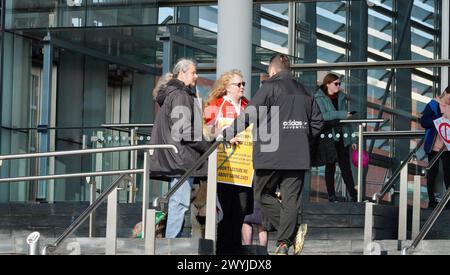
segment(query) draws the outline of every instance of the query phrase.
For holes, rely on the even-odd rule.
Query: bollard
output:
[[[38,232],[32,232],[26,239],[28,246],[29,244],[28,255],[40,255],[39,251],[40,251],[39,245],[40,233]]]

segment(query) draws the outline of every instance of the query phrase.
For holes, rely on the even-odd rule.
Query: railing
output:
[[[447,203],[450,199],[450,187],[446,192],[443,197],[436,206],[428,219],[425,223],[422,228],[414,239],[410,246],[407,247],[402,250],[402,254],[405,255],[407,254],[409,250],[416,248],[419,243],[423,240],[442,212]],[[431,160],[426,168],[426,174],[428,175],[429,170],[434,166],[441,156],[445,150],[446,146],[444,145],[432,160]]]
[[[154,200],[153,205],[157,210],[158,206],[161,211],[165,210],[171,196],[178,190],[197,168],[201,165],[208,159],[208,168],[206,206],[205,239],[209,239],[215,241],[216,237],[216,207],[217,185],[217,147],[224,142],[219,137],[211,146],[196,162],[193,167],[186,171],[174,186],[169,190],[167,194]],[[147,234],[155,235],[154,231],[155,227],[155,223],[150,223],[146,226],[150,230]],[[147,254],[154,254],[154,243],[149,243],[147,247],[153,247],[153,250],[147,252]],[[156,214],[153,209],[149,211],[149,215],[153,216]]]
[[[358,202],[362,202],[363,196],[363,170],[362,163],[363,155],[363,151],[364,145],[363,147],[364,130],[368,123],[382,123],[386,121],[383,119],[355,119],[353,120],[342,120],[339,122],[344,123],[355,123],[359,124],[358,127],[358,165],[357,188],[357,192]]]
[[[382,188],[380,192],[373,195],[373,201],[375,201],[378,205],[382,199],[387,193],[392,188],[393,188],[395,183],[397,179],[400,175],[403,168],[409,164],[411,160],[415,157],[417,152],[423,144],[425,139],[421,139],[419,143],[417,145],[407,156],[401,163],[399,167],[394,171],[392,175],[385,184]]]
[[[402,250],[402,255],[406,255],[410,249],[415,249],[419,243],[423,240],[440,215],[450,199],[450,187],[446,192],[444,196],[439,202],[435,208],[432,212],[430,216],[423,226],[419,233],[413,241],[410,246],[407,247]]]
[[[8,178],[0,179],[0,183],[7,182],[13,182],[33,180],[68,178],[75,177],[100,176],[109,175],[126,175],[139,173],[143,173],[143,189],[142,212],[142,235],[144,238],[145,227],[147,219],[147,210],[149,203],[149,171],[150,173],[149,160],[150,150],[161,149],[171,149],[178,153],[177,148],[173,145],[143,145],[139,146],[129,146],[97,149],[77,150],[68,151],[21,154],[0,156],[0,167],[3,160],[25,159],[29,158],[50,157],[98,153],[145,150],[143,169],[135,169],[99,172],[91,172],[71,174],[52,175],[42,176],[35,176]],[[107,230],[107,254],[114,254],[116,249],[115,242],[115,227],[113,232]],[[62,237],[58,238],[57,243],[58,245],[73,231],[77,224],[73,224],[63,233]],[[86,218],[96,207],[92,207],[79,218],[81,219]],[[108,244],[110,239],[108,235],[112,235],[114,238],[114,244],[110,246]],[[111,219],[116,219],[116,209],[112,209],[114,213]],[[48,248],[55,249],[57,248],[53,245],[49,245]],[[99,197],[99,199],[104,199],[106,195]],[[100,203],[98,199],[97,200],[97,208]],[[116,185],[120,182],[119,181],[112,183]],[[114,189],[107,189],[111,193]],[[117,199],[115,199],[115,206],[117,202]]]
[[[408,165],[415,157],[417,152],[424,142],[424,139],[422,138],[415,148],[410,152],[402,162],[399,168],[395,170],[390,178],[379,193],[374,194],[373,201],[378,203],[394,185],[395,181],[400,177],[400,188],[398,232],[398,241],[406,241],[407,235],[407,223],[408,169]],[[420,229],[420,197],[421,176],[428,174],[423,172],[414,177],[412,219],[412,226],[411,235],[414,240],[411,245],[402,250],[402,254],[407,254],[409,249],[415,249],[421,240],[423,240],[441,213],[447,203],[450,199],[450,190],[447,190],[443,198],[436,207],[423,227]],[[366,202],[366,217],[364,239],[364,254],[370,254],[370,244],[372,243],[373,209],[374,203]],[[402,131],[400,132],[379,132],[371,134],[367,134],[368,137],[385,137],[412,138],[423,137],[424,131]],[[445,145],[429,163],[425,170],[428,172],[437,161],[445,150]]]
[[[45,245],[42,251],[42,255],[46,255],[50,252],[54,252],[66,238],[74,232],[101,204],[108,196],[108,209],[110,205],[116,203],[117,193],[117,188],[120,183],[124,180],[132,180],[128,175],[121,175],[86,209],[53,243]],[[109,218],[110,212],[109,210],[107,213],[108,216],[107,221],[107,229],[111,218]],[[115,195],[111,196],[109,195],[115,190]],[[109,250],[107,247],[107,253]],[[109,244],[108,240],[106,243]]]

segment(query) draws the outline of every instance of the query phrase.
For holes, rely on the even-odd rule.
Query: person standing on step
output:
[[[319,137],[317,137],[314,143],[312,157],[313,166],[321,166],[325,165],[325,179],[329,202],[336,202],[337,200],[335,193],[335,179],[336,163],[338,163],[340,168],[342,177],[352,201],[357,202],[357,193],[355,186],[350,163],[350,144],[353,150],[357,150],[353,129],[350,124],[341,124],[338,120],[349,119],[353,114],[347,111],[346,104],[346,95],[340,90],[341,84],[338,76],[332,73],[328,73],[324,78],[320,87],[315,94],[315,98],[325,122],[324,127]]]
[[[223,136],[233,144],[240,143],[239,139],[235,138],[236,134],[242,131],[252,123],[256,126],[253,130],[253,164],[255,171],[255,183],[254,190],[255,200],[260,204],[264,218],[277,230],[277,243],[276,254],[287,255],[290,247],[294,244],[294,254],[300,253],[307,228],[303,224],[296,231],[301,204],[301,196],[304,180],[305,172],[310,169],[310,141],[320,132],[323,122],[321,114],[313,95],[300,83],[296,80],[290,71],[290,62],[288,56],[281,54],[277,54],[271,58],[268,68],[269,78],[265,81],[251,100],[244,113],[240,115],[234,123],[224,131]],[[277,187],[281,191],[282,202],[278,200],[276,195]]]
[[[434,120],[443,117],[450,119],[450,86],[448,86],[441,95],[430,101],[426,106],[423,112],[420,121],[422,127],[426,129],[425,136],[424,150],[427,154],[429,162],[438,154],[442,147],[445,147],[440,159],[443,165],[444,179],[446,189],[450,188],[450,153],[447,149],[441,137],[438,133],[435,127]],[[427,179],[427,188],[429,200],[428,208],[434,208],[438,203],[435,196],[435,183],[437,175],[439,171],[439,161],[437,161],[428,172]]]
[[[181,59],[174,65],[173,74],[166,74],[159,82],[154,91],[154,97],[160,107],[152,131],[150,144],[170,144],[177,147],[178,153],[168,150],[154,150],[150,158],[150,173],[152,178],[168,180],[171,188],[175,185],[183,174],[192,167],[200,156],[207,151],[211,144],[202,138],[201,116],[202,107],[195,92],[195,87],[197,78],[196,65],[191,59]],[[165,238],[176,238],[181,236],[186,213],[190,205],[191,191],[195,178],[207,176],[207,167],[206,162],[193,172],[191,177],[170,197],[169,202]],[[195,125],[194,118],[200,117],[200,125]]]
[[[226,183],[218,182],[217,187],[218,198],[223,211],[223,219],[218,224],[217,231],[216,254],[222,255],[243,254],[242,247],[241,230],[244,218],[246,214],[252,213],[253,205],[253,191],[251,187],[242,186]],[[241,73],[238,69],[223,73],[215,83],[207,101],[204,113],[205,123],[209,133],[220,133],[224,125],[233,121],[244,109],[247,105],[248,101],[244,96],[245,82]]]

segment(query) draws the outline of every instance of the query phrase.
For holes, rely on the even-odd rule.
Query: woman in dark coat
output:
[[[321,166],[325,165],[325,178],[329,201],[335,202],[336,199],[334,183],[335,165],[338,161],[343,178],[352,201],[357,201],[357,195],[350,165],[350,157],[349,146],[352,145],[353,150],[357,150],[354,141],[355,137],[352,127],[348,124],[344,125],[338,122],[339,120],[351,118],[351,114],[346,109],[346,95],[339,90],[341,84],[337,75],[329,73],[324,78],[322,84],[319,89],[315,94],[316,101],[319,107],[325,122],[324,128],[318,138],[316,138],[312,160],[313,166]]]

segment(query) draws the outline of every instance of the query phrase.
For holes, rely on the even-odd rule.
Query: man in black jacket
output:
[[[160,110],[156,117],[155,124],[152,131],[150,144],[171,144],[177,147],[179,153],[175,153],[171,150],[154,150],[150,159],[151,178],[168,179],[171,187],[175,185],[180,177],[193,166],[200,156],[209,148],[210,144],[202,139],[201,114],[201,104],[195,93],[195,87],[197,76],[195,63],[187,59],[182,59],[174,66],[173,74],[167,74],[160,81],[154,91],[155,99],[160,106]],[[185,213],[189,209],[191,189],[195,177],[206,177],[208,167],[204,164],[197,169],[192,175],[173,195],[169,200],[168,215],[166,227],[166,238],[175,238],[181,236]]]
[[[321,130],[323,123],[322,116],[313,96],[303,85],[296,81],[291,73],[288,57],[280,54],[272,57],[268,70],[270,78],[264,82],[249,104],[245,112],[238,117],[234,124],[225,130],[224,135],[233,144],[239,143],[238,139],[233,137],[251,123],[255,124],[253,135],[253,164],[255,171],[255,199],[260,203],[264,217],[277,231],[277,254],[288,254],[289,247],[294,244],[294,253],[299,254],[303,246],[303,239],[306,232],[306,226],[301,226],[296,234],[301,193],[303,186],[305,171],[310,169],[310,142]],[[276,194],[277,187],[280,191],[282,200],[279,201]]]

